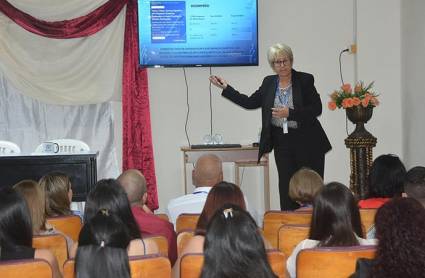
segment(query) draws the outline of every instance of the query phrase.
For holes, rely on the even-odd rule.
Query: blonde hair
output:
[[[269,47],[267,54],[267,58],[270,66],[272,68],[274,68],[273,62],[274,62],[277,56],[287,56],[292,64],[293,62],[293,55],[292,51],[290,47],[282,43],[277,43]]]
[[[304,204],[312,204],[314,198],[317,193],[323,186],[323,180],[319,174],[313,170],[306,168],[302,168],[295,173],[291,178],[289,184],[289,195],[291,199],[297,202]]]
[[[68,194],[71,187],[71,183],[69,177],[65,174],[57,172],[53,173],[50,173],[44,176],[40,179],[39,184],[41,188],[44,192],[46,197],[45,204],[46,202],[46,216],[48,217],[66,215],[71,215],[69,195]]]
[[[27,203],[30,211],[32,223],[33,234],[38,234],[42,231],[46,230],[45,204],[45,196],[43,191],[36,181],[30,180],[24,180],[12,186],[14,187],[12,188],[22,195]]]

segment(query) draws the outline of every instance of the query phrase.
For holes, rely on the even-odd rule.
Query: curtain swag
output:
[[[49,22],[37,19],[26,13],[17,9],[6,0],[0,0],[0,12],[2,12],[17,24],[28,31],[38,35],[51,38],[64,39],[75,38],[89,36],[99,31],[112,22],[126,4],[127,4],[128,0],[110,0],[98,8],[86,15],[73,19],[53,22]]]

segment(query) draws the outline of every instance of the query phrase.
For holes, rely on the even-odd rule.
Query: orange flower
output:
[[[370,98],[364,98],[361,102],[363,107],[365,107],[366,108],[369,104]]]
[[[328,108],[332,111],[336,109],[337,107],[336,103],[334,101],[330,101],[329,103],[328,101]]]
[[[343,108],[349,108],[353,106],[353,99],[351,98],[347,98],[343,100],[342,103]]]
[[[343,85],[342,84],[341,89],[346,93],[350,93],[352,92],[351,85],[347,83]]]
[[[362,88],[362,86],[360,83],[356,85],[354,89],[354,92],[358,93],[361,92]]]
[[[351,100],[353,100],[353,106],[357,106],[361,104],[361,100],[357,97],[355,97]]]

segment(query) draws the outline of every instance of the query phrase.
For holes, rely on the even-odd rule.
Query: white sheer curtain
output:
[[[22,154],[31,154],[40,143],[51,139],[68,138],[78,139],[87,143],[94,152],[98,151],[99,155],[97,160],[98,174],[98,179],[110,177],[114,178],[119,174],[114,143],[113,113],[111,103],[107,102],[97,104],[73,106],[55,105],[46,104],[39,101],[23,95],[13,87],[9,83],[0,70],[0,140],[6,140],[14,142],[18,144],[22,150]]]
[[[0,12],[0,67],[9,82],[23,94],[47,103],[67,105],[74,104],[88,104],[99,103],[110,100],[113,95],[121,91],[125,13],[125,7],[113,22],[97,33],[88,37],[72,39],[56,39],[46,38],[26,31]],[[98,1],[75,0],[71,1],[39,0],[27,1],[9,0],[12,5],[39,19],[53,21],[72,19],[84,15],[98,7],[106,1]]]
[[[70,39],[50,39],[27,32],[0,12],[0,140],[8,140],[19,144],[24,155],[34,151],[37,145],[46,140],[62,138],[78,139],[87,143],[93,151],[98,151],[98,178],[118,176],[118,168],[114,143],[113,114],[110,100],[113,95],[121,95],[124,30],[125,24],[125,10],[124,8],[114,21],[96,34],[84,38]],[[38,19],[49,21],[58,21],[70,19],[85,15],[104,4],[108,0],[69,0],[65,1],[49,0],[34,0],[30,1],[8,0],[15,7]]]

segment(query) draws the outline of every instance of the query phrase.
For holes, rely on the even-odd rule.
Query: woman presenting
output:
[[[258,161],[265,154],[274,149],[275,159],[278,171],[279,181],[280,205],[282,210],[292,210],[298,208],[297,204],[288,197],[289,180],[293,174],[302,167],[307,167],[313,169],[323,177],[325,158],[325,153],[331,149],[330,143],[317,117],[322,114],[322,103],[314,85],[314,77],[310,74],[293,70],[293,56],[291,48],[283,44],[275,44],[269,48],[267,55],[268,61],[271,67],[276,74],[265,77],[259,89],[250,96],[242,94],[229,85],[223,78],[214,75],[209,78],[211,83],[222,89],[222,96],[246,109],[256,109],[262,107],[262,127],[260,140]]]

